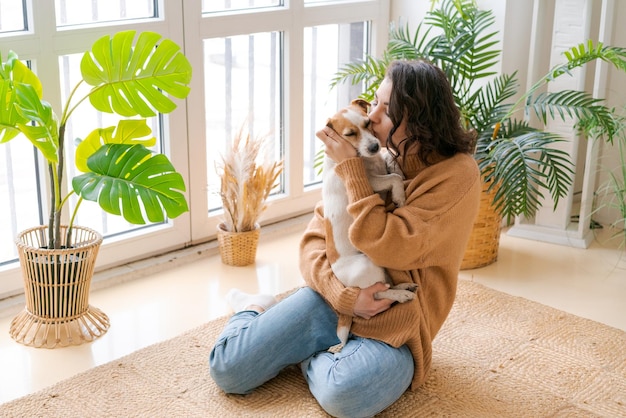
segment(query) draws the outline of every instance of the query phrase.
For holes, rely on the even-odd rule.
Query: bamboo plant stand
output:
[[[89,304],[88,299],[96,259],[103,236],[91,229],[77,226],[73,227],[71,240],[72,248],[47,250],[47,226],[40,226],[21,232],[16,239],[24,284],[26,307],[12,321],[10,327],[10,335],[16,341],[22,344],[39,348],[54,348],[91,342],[105,333],[110,325],[109,318],[105,313]],[[65,235],[66,227],[62,227],[62,235]]]

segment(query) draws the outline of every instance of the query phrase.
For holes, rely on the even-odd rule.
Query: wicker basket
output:
[[[492,204],[495,188],[488,192],[489,183],[483,182],[483,189],[481,196],[479,210],[478,214],[474,223],[461,266],[461,270],[473,269],[486,266],[493,263],[497,260],[501,229],[502,217],[495,210]]]
[[[92,341],[105,333],[109,327],[109,318],[102,312],[88,303],[90,287],[98,251],[102,241],[102,236],[94,230],[78,226],[72,227],[71,240],[73,248],[47,250],[47,226],[40,226],[21,232],[16,240],[24,284],[26,305],[24,310],[13,319],[10,326],[10,335],[15,341],[29,346],[51,348],[80,344]],[[62,237],[66,234],[67,226],[61,226]]]
[[[222,263],[233,266],[246,266],[254,263],[260,234],[260,228],[257,223],[255,230],[242,232],[231,232],[225,230],[225,225],[222,223],[217,226],[217,236]]]

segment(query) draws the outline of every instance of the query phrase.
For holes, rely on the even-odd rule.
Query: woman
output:
[[[300,270],[307,285],[277,304],[271,296],[232,292],[228,297],[236,312],[217,341],[210,358],[211,374],[221,388],[230,393],[247,393],[278,374],[280,370],[291,364],[299,364],[312,393],[323,408],[333,416],[362,417],[375,415],[394,403],[408,387],[416,388],[424,382],[431,364],[431,343],[451,309],[455,296],[459,269],[478,206],[481,184],[478,167],[472,156],[473,135],[460,127],[460,116],[445,74],[437,67],[424,61],[397,61],[390,64],[385,78],[378,89],[369,115],[373,132],[396,158],[405,175],[406,205],[398,209],[388,204],[367,183],[362,161],[350,145],[327,127],[316,134],[325,143],[327,155],[337,163],[336,171],[345,184],[350,202],[348,210],[354,219],[350,231],[351,242],[378,265],[385,267],[394,283],[411,282],[418,284],[417,297],[413,301],[393,305],[389,299],[375,300],[374,294],[386,288],[381,282],[365,289],[347,288],[333,275],[330,265],[336,255],[331,241],[327,242],[322,203],[318,204],[300,244]],[[353,316],[350,340],[338,354],[328,353],[327,348],[338,343],[336,332],[338,315]]]

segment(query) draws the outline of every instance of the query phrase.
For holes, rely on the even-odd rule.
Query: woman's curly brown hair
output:
[[[459,153],[473,153],[475,139],[475,133],[464,129],[461,124],[460,112],[455,102],[449,82],[444,72],[432,63],[422,60],[412,61],[393,61],[387,69],[386,76],[392,83],[392,89],[388,109],[389,116],[393,124],[386,144],[396,158],[400,156],[400,148],[394,146],[390,139],[402,121],[406,117],[406,135],[404,150],[410,149],[415,142],[419,144],[418,157],[425,164],[430,165],[439,157],[449,157]]]

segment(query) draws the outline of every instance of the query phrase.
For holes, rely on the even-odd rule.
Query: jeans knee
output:
[[[380,343],[365,339],[356,338],[349,341],[342,351],[346,350],[342,358],[333,357],[325,354],[316,356],[303,365],[303,372],[306,377],[311,391],[320,405],[326,412],[335,417],[369,417],[374,416],[399,399],[409,386],[412,379],[412,358],[409,349],[404,347],[397,351]],[[384,366],[377,362],[375,357],[370,363],[371,355],[379,355],[377,358],[393,357],[398,361],[392,361],[393,367],[388,363]],[[382,368],[376,370],[377,365]]]
[[[359,411],[359,406],[363,398],[359,396],[355,397],[353,392],[341,390],[341,387],[330,388],[329,386],[328,390],[316,395],[316,399],[320,406],[331,416],[339,418],[343,417],[352,418],[367,417],[375,415],[370,411]]]
[[[242,386],[242,380],[240,375],[237,371],[237,367],[233,367],[233,364],[223,360],[218,347],[214,347],[209,358],[209,373],[212,378],[218,387],[226,393],[233,394],[245,394],[250,392],[250,389]]]

